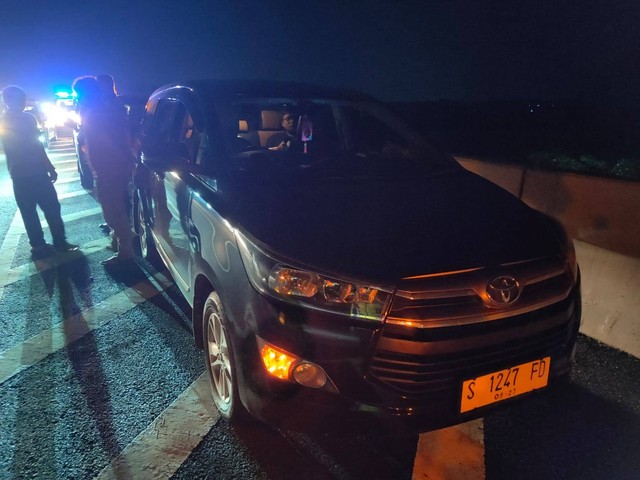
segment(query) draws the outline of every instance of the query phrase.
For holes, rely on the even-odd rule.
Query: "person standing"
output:
[[[12,180],[15,199],[23,220],[28,238],[31,246],[32,258],[39,259],[50,255],[53,250],[60,252],[77,250],[78,246],[67,242],[64,225],[61,215],[61,208],[54,185],[58,176],[40,140],[36,118],[31,114],[24,111],[26,104],[26,92],[18,86],[12,85],[2,89],[2,100],[8,109],[0,118],[0,138],[4,147],[8,170]],[[49,226],[53,242],[53,248],[46,242],[36,207],[41,209]]]
[[[112,102],[116,102],[118,99],[118,94],[116,89],[115,82],[113,76],[106,74],[100,74],[96,76],[96,80],[100,89],[103,101],[107,103]]]
[[[118,94],[113,76],[109,74],[100,74],[95,77],[99,87],[103,103],[111,105],[116,107],[120,106],[126,110],[126,106],[121,102],[121,98]],[[114,232],[105,221],[98,226],[106,233],[110,235],[111,241],[110,249],[114,251],[118,250],[117,239]],[[125,203],[129,217],[130,219],[131,207],[132,185],[131,186],[131,179],[129,183],[130,184],[125,199]],[[127,113],[127,119],[129,123],[129,118]]]
[[[126,200],[135,161],[126,111],[118,102],[106,101],[96,78],[91,76],[75,79],[73,86],[77,96],[88,153],[89,162],[94,172],[97,197],[103,211],[104,219],[114,233],[117,240],[117,254],[101,262],[105,266],[121,264],[133,260],[133,233],[131,229]]]

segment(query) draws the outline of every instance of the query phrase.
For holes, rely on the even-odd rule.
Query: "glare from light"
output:
[[[0,197],[12,197],[13,195],[13,188],[12,183],[9,179],[4,181],[0,182]]]
[[[291,366],[297,359],[297,358],[280,349],[263,342],[263,344],[260,351],[264,366],[269,374],[277,378],[284,380],[290,380],[290,374]]]
[[[76,96],[76,94],[75,92],[71,92],[65,91],[59,90],[61,91],[56,91],[54,94],[57,98],[64,99],[72,98]]]
[[[47,124],[51,126],[64,126],[68,120],[74,120],[77,114],[74,110],[69,111],[65,109],[62,105],[58,104],[54,104],[49,102],[45,102],[40,105],[44,114],[47,119]]]
[[[269,286],[276,292],[282,295],[291,296],[313,297],[318,291],[322,283],[320,278],[316,273],[283,267],[278,267],[272,273],[269,279]]]

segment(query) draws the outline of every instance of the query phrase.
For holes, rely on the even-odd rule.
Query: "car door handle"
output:
[[[200,246],[201,244],[199,231],[193,222],[189,219],[188,223],[189,235],[189,243],[193,251],[200,253]]]

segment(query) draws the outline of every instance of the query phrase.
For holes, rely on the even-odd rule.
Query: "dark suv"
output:
[[[370,415],[416,432],[466,421],[535,391],[542,390],[568,376],[581,316],[579,274],[572,243],[559,223],[534,210],[504,190],[461,167],[454,159],[432,148],[409,124],[374,99],[356,92],[289,83],[204,81],[166,86],[154,92],[147,103],[142,128],[142,166],[137,176],[135,209],[143,256],[161,258],[192,307],[195,344],[203,349],[215,402],[222,416],[233,421],[248,412],[265,421],[294,428],[334,423],[338,412],[350,418]],[[285,115],[295,120],[287,133],[283,130]]]

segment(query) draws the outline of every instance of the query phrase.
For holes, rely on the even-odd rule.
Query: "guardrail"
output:
[[[466,168],[501,186],[533,207],[552,216],[562,222],[576,242],[576,250],[582,273],[583,315],[582,333],[640,358],[640,182],[593,177],[571,173],[538,171],[512,165],[495,164],[474,159],[459,157],[458,161]]]

